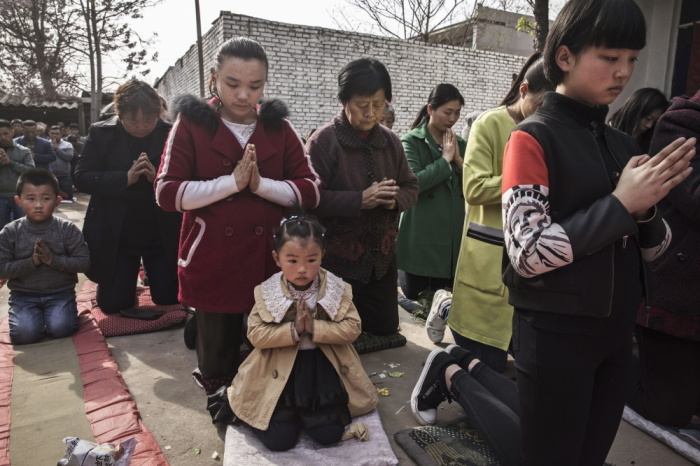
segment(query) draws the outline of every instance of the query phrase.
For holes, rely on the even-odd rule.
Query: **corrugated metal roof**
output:
[[[27,96],[8,94],[0,91],[0,106],[9,107],[27,107],[44,108],[67,109],[77,109],[79,104],[77,100],[67,100],[71,98],[67,98],[64,100],[35,100]]]

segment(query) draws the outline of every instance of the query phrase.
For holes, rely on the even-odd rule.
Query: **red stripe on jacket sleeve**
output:
[[[503,168],[502,193],[504,193],[515,186],[522,185],[539,185],[548,186],[548,172],[545,160],[544,152],[538,141],[531,135],[523,131],[512,131],[510,138],[505,147],[504,153]]]

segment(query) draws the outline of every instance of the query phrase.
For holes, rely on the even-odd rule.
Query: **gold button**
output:
[[[275,380],[278,376],[278,372],[276,369],[272,371],[272,376]]]

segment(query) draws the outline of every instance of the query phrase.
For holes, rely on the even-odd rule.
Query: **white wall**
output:
[[[443,45],[428,44],[316,27],[292,25],[223,12],[203,39],[205,70],[209,70],[214,62],[216,51],[224,40],[241,35],[250,37],[260,42],[267,51],[270,65],[266,96],[282,98],[288,104],[292,113],[290,119],[300,133],[327,123],[341,108],[337,100],[337,75],[343,65],[356,58],[373,57],[383,62],[390,71],[393,86],[397,121],[394,130],[399,134],[405,133],[434,86],[443,82],[454,84],[461,92],[466,102],[463,115],[475,110],[484,110],[496,106],[509,89],[512,73],[518,72],[524,61],[524,57]],[[194,45],[183,58],[166,72],[157,85],[159,91],[169,102],[182,93],[198,94],[197,53]],[[454,128],[460,132],[464,122],[460,121]]]

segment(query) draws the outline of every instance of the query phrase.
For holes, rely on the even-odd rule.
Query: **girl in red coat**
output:
[[[198,367],[193,374],[209,395],[222,385],[228,385],[237,372],[244,314],[250,311],[254,303],[253,288],[279,270],[272,257],[272,234],[284,216],[286,206],[297,204],[311,210],[318,204],[320,184],[298,135],[286,118],[288,112],[284,104],[276,100],[260,103],[268,72],[268,58],[259,43],[246,38],[232,38],[220,48],[210,81],[211,100],[206,104],[191,96],[183,96],[176,104],[178,114],[164,151],[156,183],[156,199],[163,210],[184,212],[180,239],[178,269],[181,302],[196,309],[197,323],[196,344]]]

